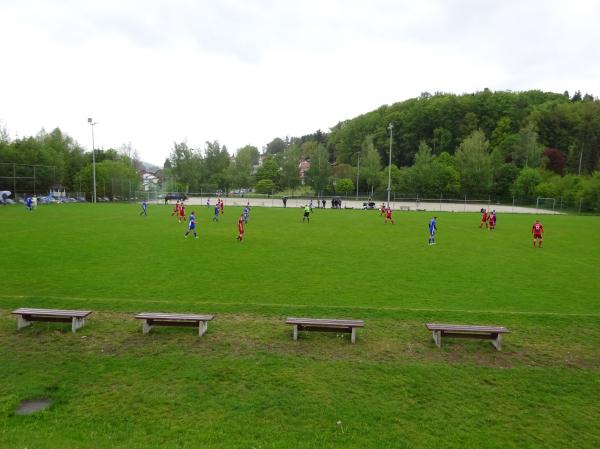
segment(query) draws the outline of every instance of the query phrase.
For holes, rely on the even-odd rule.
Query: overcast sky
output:
[[[144,160],[161,165],[169,154],[174,141],[185,141],[194,148],[203,147],[206,140],[218,140],[232,151],[248,143],[261,148],[274,137],[295,136],[328,129],[340,121],[388,104],[434,91],[461,93],[489,88],[493,90],[541,89],[558,92],[578,90],[600,96],[600,0],[491,1],[481,0],[316,0],[290,1],[258,0],[144,0],[56,1],[0,0],[0,121],[12,137],[34,135],[40,130],[58,127],[91,150],[91,133],[86,118],[96,120],[96,147],[110,148],[130,142]]]

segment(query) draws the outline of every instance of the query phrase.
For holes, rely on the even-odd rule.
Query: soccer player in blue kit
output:
[[[213,221],[219,222],[219,203],[217,202],[216,206],[215,204],[214,212],[215,216],[213,217]]]
[[[192,211],[189,217],[189,221],[188,228],[184,236],[186,239],[191,230],[194,234],[195,239],[196,237],[197,238],[196,227],[195,219],[196,221],[195,213],[196,212]]]
[[[437,217],[433,217],[429,222],[429,232],[430,236],[429,237],[429,245],[434,245],[436,244],[435,240],[435,236],[437,229],[437,220],[436,222]]]
[[[243,211],[244,224],[247,224],[248,222],[249,214],[249,210],[248,206],[246,206]]]

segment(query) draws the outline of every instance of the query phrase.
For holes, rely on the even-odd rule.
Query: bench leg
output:
[[[148,323],[148,320],[143,320],[142,325],[142,329],[143,335],[144,335],[148,334],[152,326]]]
[[[17,318],[17,330],[19,330],[32,324],[32,322],[26,319],[21,315],[18,315]]]
[[[433,336],[433,340],[437,347],[441,347],[441,331],[434,331],[432,332]]]
[[[356,340],[356,329],[354,326],[351,330],[351,343],[354,344],[355,344]]]
[[[296,341],[298,340],[298,325],[293,325],[293,340]]]
[[[497,334],[496,338],[495,339],[491,341],[492,345],[499,351],[501,351],[502,343],[502,334]]]
[[[199,337],[202,337],[207,330],[208,324],[208,322],[204,321],[199,321]]]
[[[76,333],[76,331],[84,326],[85,322],[85,318],[79,318],[73,317],[72,320],[72,332],[75,333]]]

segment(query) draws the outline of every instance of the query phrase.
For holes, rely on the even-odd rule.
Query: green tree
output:
[[[470,195],[476,195],[490,192],[492,180],[492,173],[491,158],[489,152],[489,143],[486,139],[483,131],[477,130],[472,133],[461,143],[456,154],[456,158],[460,172],[460,183],[464,192]]]
[[[584,189],[583,189],[581,197],[584,208],[584,210],[595,212],[597,213],[600,212],[600,170],[593,173]]]
[[[332,170],[328,158],[328,152],[324,145],[318,145],[317,149],[310,162],[311,164],[310,168],[305,174],[305,178],[307,183],[314,188],[315,191],[319,194],[326,189],[329,184]]]
[[[511,192],[511,188],[514,182],[519,174],[519,170],[514,164],[508,163],[510,164],[502,164],[497,168],[494,169],[493,178],[493,194],[500,196],[508,196]]]
[[[135,192],[138,188],[139,179],[136,170],[127,162],[107,159],[96,164],[96,177],[97,195],[100,197],[111,197],[128,198],[131,192]],[[93,188],[93,177],[91,165],[86,165],[76,176],[77,182],[81,183],[85,192],[91,195]]]
[[[512,132],[512,123],[510,117],[504,115],[497,123],[497,124],[491,135],[490,142],[492,148],[495,148],[502,144],[502,143]]]
[[[263,180],[269,180],[273,182],[277,186],[279,182],[280,174],[279,166],[277,164],[273,159],[266,159],[263,163],[258,169],[256,173],[256,179],[257,183]]]
[[[452,133],[448,130],[442,127],[438,127],[433,130],[433,137],[432,141],[433,151],[434,154],[438,154],[445,151],[453,151],[452,144],[453,140]]]
[[[207,140],[204,152],[204,164],[209,180],[219,178],[221,178],[221,173],[226,170],[230,163],[230,157],[226,147],[225,146],[221,147],[218,141],[208,142]]]
[[[535,196],[537,187],[542,181],[542,177],[540,173],[537,169],[525,167],[521,171],[513,184],[511,191],[513,195],[522,198],[530,198]]]
[[[264,194],[269,194],[273,193],[276,189],[276,186],[274,182],[270,179],[263,179],[259,181],[258,181],[255,186],[255,190],[257,193]]]
[[[284,152],[286,148],[286,144],[281,138],[277,137],[267,144],[266,149],[267,154],[273,155],[275,154],[282,153]]]
[[[171,166],[171,173],[175,178],[176,181],[185,185],[187,191],[193,190],[194,191],[199,189],[205,173],[205,169],[201,155],[192,149],[184,142],[179,143],[175,142],[169,159]]]
[[[341,178],[336,181],[335,189],[337,193],[345,194],[349,193],[353,191],[354,191],[354,184],[352,180],[352,179],[345,178]]]
[[[381,169],[381,160],[378,152],[374,146],[372,137],[368,136],[365,141],[363,148],[364,157],[361,157],[361,177],[366,180],[367,184],[372,192],[376,188],[380,178],[379,173]]]
[[[301,159],[302,151],[299,145],[293,144],[285,150],[281,168],[281,183],[282,187],[292,189],[296,187],[300,184],[299,171],[299,164]]]
[[[478,120],[477,114],[473,112],[469,111],[465,115],[461,123],[460,128],[460,132],[462,136],[468,136],[479,129]]]
[[[228,168],[228,178],[231,185],[235,187],[246,188],[250,187],[253,182],[253,178],[252,173],[254,165],[258,164],[259,156],[258,148],[248,145],[246,147],[240,148],[236,154],[234,161]]]
[[[542,161],[541,157],[543,150],[543,146],[538,141],[538,135],[530,124],[520,130],[518,134],[518,141],[516,141],[512,151],[512,161],[519,167],[539,167]]]
[[[435,158],[431,166],[431,187],[432,193],[445,195],[449,195],[457,193],[460,191],[460,174],[454,163],[449,163],[443,158]]]

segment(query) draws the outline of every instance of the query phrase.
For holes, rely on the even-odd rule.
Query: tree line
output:
[[[16,191],[17,195],[49,193],[50,189],[61,188],[71,192],[77,192],[90,198],[92,189],[92,152],[87,152],[69,136],[57,128],[49,133],[42,131],[35,136],[20,138],[11,141],[5,129],[0,129],[0,190]],[[97,195],[113,198],[129,198],[139,187],[138,169],[140,168],[140,162],[130,144],[125,144],[119,149],[95,150]]]
[[[401,197],[492,198],[507,201],[514,197],[533,200],[536,196],[560,198],[571,204],[582,201],[588,210],[600,210],[600,102],[589,94],[560,94],[535,90],[523,92],[494,92],[486,90],[472,94],[423,93],[420,97],[396,103],[339,123],[327,133],[319,131],[299,137],[275,138],[264,147],[262,165],[255,171],[260,151],[255,147],[243,147],[233,159],[217,142],[207,142],[204,154],[177,143],[165,166],[172,170],[178,180],[186,180],[182,188],[193,189],[203,185],[224,190],[253,187],[259,194],[297,189],[303,183],[317,194],[347,194],[357,189],[364,194],[376,195],[386,192],[388,181],[388,161],[391,136],[391,190]],[[310,161],[310,168],[301,180],[298,164],[304,160]],[[393,124],[392,137],[388,127]]]
[[[260,193],[288,192],[300,188],[310,188],[314,194],[349,194],[357,189],[364,194],[381,195],[387,190],[389,150],[391,141],[391,189],[400,197],[488,198],[503,200],[511,198],[560,197],[571,203],[582,201],[588,210],[600,210],[600,101],[588,94],[561,94],[536,90],[521,92],[485,90],[471,94],[423,93],[418,97],[382,107],[354,118],[339,122],[327,132],[318,131],[299,137],[275,138],[261,149],[248,145],[230,154],[228,148],[216,141],[205,143],[204,148],[192,148],[185,142],[175,142],[162,170],[163,191],[210,192],[252,189]],[[53,182],[73,190],[90,192],[91,155],[57,128],[50,133],[42,132],[36,136],[12,141],[0,131],[0,162],[54,165]],[[117,150],[96,150],[99,189],[117,195],[125,190],[138,187],[137,160],[130,147],[125,146]],[[311,167],[301,175],[299,167],[302,161],[309,161]]]

